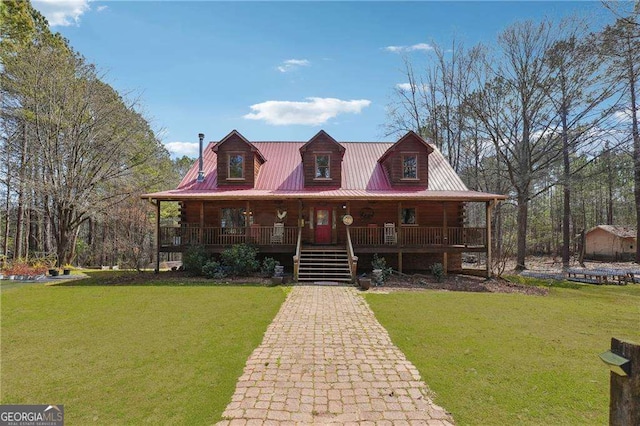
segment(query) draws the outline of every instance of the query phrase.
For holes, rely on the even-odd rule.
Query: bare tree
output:
[[[640,8],[636,2],[634,8],[625,17],[617,19],[615,24],[604,29],[602,33],[603,40],[606,50],[615,61],[612,70],[616,71],[623,88],[626,107],[624,111],[630,120],[630,139],[632,147],[634,178],[634,190],[636,218],[637,237],[640,241],[640,132],[638,120],[638,111],[640,107],[638,97],[638,86],[640,82],[640,25],[638,25],[638,17],[640,13]],[[640,247],[636,246],[636,262],[640,262]]]
[[[535,180],[556,161],[560,153],[554,135],[556,130],[553,109],[549,107],[546,96],[551,76],[545,64],[545,55],[554,42],[554,30],[551,21],[545,20],[540,23],[529,21],[514,24],[506,29],[499,37],[499,55],[487,61],[487,75],[479,74],[478,86],[483,88],[467,104],[479,119],[488,137],[493,143],[498,156],[507,169],[509,179],[514,189],[517,203],[517,270],[524,270],[527,247],[528,202],[541,192],[534,187]]]
[[[418,78],[408,57],[404,57],[403,60],[405,69],[404,74],[408,82],[396,85],[394,89],[394,101],[387,108],[388,121],[385,126],[385,135],[399,135],[411,130],[425,137],[427,112],[425,99],[427,99],[428,93],[425,85]]]
[[[122,185],[123,181],[133,178],[134,170],[159,154],[162,148],[142,117],[109,86],[101,82],[93,67],[77,54],[66,54],[51,46],[30,45],[17,50],[17,55],[7,57],[2,76],[5,107],[33,128],[32,151],[40,153],[40,166],[44,171],[40,181],[30,181],[31,174],[18,174],[19,184],[33,188],[42,196],[48,197],[48,203],[44,206],[45,214],[52,226],[59,262],[66,263],[72,260],[78,228],[90,215],[106,211],[112,206],[126,199],[131,193],[129,186]]]
[[[560,181],[563,187],[562,240],[562,260],[564,269],[569,266],[571,237],[570,227],[571,185],[572,175],[571,156],[578,151],[589,152],[600,142],[606,125],[616,105],[616,101],[609,102],[616,91],[616,86],[606,71],[606,62],[601,54],[597,37],[587,33],[586,23],[573,19],[564,21],[560,26],[561,38],[552,45],[546,55],[546,65],[551,78],[547,96],[553,106],[559,122],[559,136],[561,140],[562,160],[562,172]]]
[[[404,58],[406,83],[396,86],[394,94],[395,99],[389,108],[389,120],[387,126],[387,135],[403,133],[409,130],[413,130],[426,137],[439,148],[456,171],[460,171],[467,149],[464,142],[469,139],[465,133],[469,128],[466,123],[469,117],[463,106],[464,100],[470,92],[474,83],[473,72],[485,49],[480,45],[467,50],[463,44],[454,39],[447,50],[433,42],[433,50],[428,53],[428,63],[418,75],[414,70],[414,66],[408,58]]]

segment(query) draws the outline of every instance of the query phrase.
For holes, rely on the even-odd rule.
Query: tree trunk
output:
[[[526,240],[527,234],[528,212],[528,198],[526,194],[518,194],[517,199],[518,206],[517,219],[517,248],[516,271],[520,271],[526,269],[525,263],[526,253]]]
[[[637,114],[638,110],[636,96],[636,87],[637,77],[634,68],[634,63],[631,57],[628,62],[629,72],[629,85],[631,105],[632,130],[633,142],[634,181],[634,189],[636,217],[637,241],[640,241],[640,135],[638,127],[638,121]],[[640,264],[640,246],[636,245],[636,262]]]
[[[23,254],[23,238],[24,216],[24,208],[25,196],[24,198],[25,186],[24,182],[25,180],[26,163],[27,151],[27,137],[26,124],[23,120],[22,127],[22,142],[20,159],[19,170],[18,195],[18,201],[16,221],[16,232],[14,244],[14,258],[21,258]]]
[[[571,189],[570,158],[568,134],[567,115],[566,107],[563,107],[562,115],[561,120],[562,118],[563,169],[563,209],[562,232],[562,236],[563,240],[562,245],[562,259],[563,269],[565,270],[569,267],[570,257],[570,227],[571,209],[570,205],[571,193]]]
[[[6,201],[5,205],[6,213],[6,218],[4,232],[3,253],[6,259],[9,253],[9,245],[10,223],[10,210],[11,206],[10,201],[11,189],[10,191],[11,185],[11,180],[10,176],[7,176],[6,193]]]
[[[613,172],[613,165],[611,159],[611,155],[610,148],[608,142],[605,145],[605,151],[603,155],[607,177],[607,216],[606,225],[613,225],[613,210],[614,212],[613,205],[614,207],[613,194],[614,179]]]

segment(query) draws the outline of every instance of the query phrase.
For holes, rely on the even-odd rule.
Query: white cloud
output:
[[[45,16],[52,27],[57,26],[64,26],[77,25],[81,15],[90,10],[89,0],[32,0],[33,7]]]
[[[412,87],[413,86],[409,83],[398,83],[397,85],[396,83],[396,88],[397,88],[404,91],[411,91]]]
[[[306,59],[290,59],[283,61],[283,63],[276,68],[281,72],[284,73],[292,71],[304,66],[310,66],[310,61]]]
[[[399,90],[402,91],[406,91],[408,92],[412,90],[412,86],[411,83],[399,83],[394,86]],[[426,93],[429,92],[428,86],[425,84],[415,84],[416,91],[418,91],[422,93]]]
[[[164,145],[170,153],[178,157],[185,155],[192,158],[198,157],[199,153],[199,143],[187,142],[169,142]]]
[[[418,43],[413,45],[407,46],[388,46],[384,48],[384,50],[395,53],[401,53],[415,51],[428,51],[433,50],[433,46],[426,43]]]
[[[616,122],[620,124],[627,124],[632,122],[632,116],[631,109],[629,108],[624,108],[626,109],[614,112],[613,116]],[[639,120],[640,118],[640,110],[638,110],[636,115]]]
[[[104,5],[100,5],[102,6],[98,6],[96,10],[98,11],[96,12],[101,12],[108,9],[108,6]]]
[[[294,124],[307,125],[320,125],[335,117],[339,114],[348,113],[360,113],[362,109],[370,105],[371,101],[366,99],[356,100],[342,100],[334,98],[330,98],[308,97],[305,102],[283,101],[268,101],[249,106],[254,112],[242,116],[247,119],[258,120],[263,120],[272,125],[290,125]]]

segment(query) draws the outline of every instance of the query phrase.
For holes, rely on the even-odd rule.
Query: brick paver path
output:
[[[454,422],[443,409],[433,404],[428,395],[429,391],[416,369],[391,341],[386,331],[375,318],[370,308],[352,287],[295,286],[269,327],[262,343],[249,358],[230,403],[223,414],[224,420],[218,425],[283,424],[407,424],[450,425]]]

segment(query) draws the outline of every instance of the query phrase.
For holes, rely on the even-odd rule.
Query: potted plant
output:
[[[72,265],[68,264],[65,264],[63,268],[63,275],[70,275],[72,269],[73,269]]]
[[[371,280],[370,278],[362,277],[363,278],[358,278],[358,282],[362,290],[368,290],[371,286]]]

